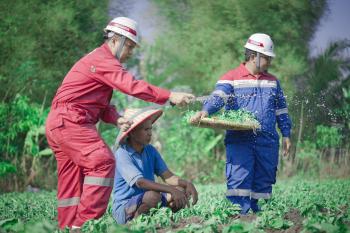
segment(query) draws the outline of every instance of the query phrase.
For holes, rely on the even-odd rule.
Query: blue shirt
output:
[[[140,178],[144,178],[153,181],[155,181],[154,175],[159,176],[167,170],[168,170],[167,166],[161,156],[155,148],[150,144],[145,146],[141,154],[140,154],[127,144],[124,144],[119,147],[115,153],[116,163],[116,167],[114,180],[113,195],[113,209],[116,210],[122,205],[125,205],[132,197],[141,193],[145,191],[145,190],[138,188],[135,183]]]

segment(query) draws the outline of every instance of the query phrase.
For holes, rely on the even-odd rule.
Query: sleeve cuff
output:
[[[290,131],[282,131],[281,133],[283,137],[288,138],[290,137]]]
[[[116,109],[117,108],[113,105],[108,105],[101,116],[101,118],[104,122],[112,124],[116,126],[117,126],[117,120],[120,116]]]
[[[211,95],[204,103],[202,109],[204,111],[208,112],[209,116],[210,115],[217,112],[218,111],[225,105],[225,103],[222,97],[218,96],[213,96]]]
[[[165,171],[170,170],[166,167],[162,169],[161,169],[156,172],[157,174],[157,176],[161,176]]]
[[[209,116],[210,115],[218,111],[218,110],[209,106],[205,105],[204,105],[202,109],[202,111],[204,111],[208,112]]]
[[[131,179],[128,183],[131,188],[135,183],[136,183],[138,179],[142,178],[144,177],[140,174],[137,175]]]
[[[165,104],[169,99],[170,95],[170,91],[166,89],[159,88],[158,93],[159,94],[156,101],[157,104]]]

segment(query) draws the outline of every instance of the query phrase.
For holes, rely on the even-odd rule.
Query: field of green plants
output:
[[[125,226],[118,226],[111,217],[110,210],[101,219],[88,222],[84,225],[83,232],[226,232],[345,232],[350,232],[350,212],[349,208],[350,198],[350,180],[303,181],[299,178],[288,181],[281,181],[275,186],[272,199],[268,202],[261,202],[263,211],[258,214],[250,214],[244,217],[238,214],[239,208],[226,201],[224,197],[225,185],[202,185],[198,186],[200,197],[198,204],[188,209],[173,214],[169,208],[152,209],[151,214],[147,216],[141,216]],[[0,195],[0,232],[59,232],[56,226],[56,207],[55,192],[40,191],[36,193],[9,193]]]
[[[103,43],[103,30],[112,17],[138,15],[132,2],[138,3],[153,2],[155,9],[146,12],[144,24],[147,18],[155,22],[154,42],[149,43],[142,39],[141,46],[124,66],[138,78],[157,86],[171,90],[190,92],[197,96],[210,95],[220,77],[244,61],[244,45],[249,35],[256,32],[263,32],[271,35],[275,44],[276,57],[268,71],[278,78],[287,100],[289,112],[293,125],[291,137],[292,146],[289,158],[280,157],[278,172],[279,181],[274,188],[273,198],[267,203],[261,202],[263,212],[240,217],[239,208],[225,201],[223,179],[225,164],[224,130],[217,128],[200,128],[187,122],[191,110],[203,108],[201,103],[193,103],[185,108],[168,107],[155,126],[153,137],[164,159],[174,173],[199,185],[199,203],[191,208],[173,214],[169,209],[152,209],[150,216],[142,216],[124,226],[118,226],[111,217],[111,209],[100,219],[86,223],[82,232],[290,232],[350,232],[350,61],[349,57],[350,39],[333,38],[325,48],[314,56],[310,56],[317,47],[311,42],[335,1],[345,5],[347,1],[303,0],[283,1],[239,0],[144,1],[106,0],[52,0],[48,1],[32,0],[21,1],[1,0],[0,5],[0,138],[0,232],[28,232],[32,233],[58,232],[56,204],[57,168],[55,156],[49,148],[45,134],[45,122],[54,96],[65,75],[80,58]],[[115,91],[111,101],[121,113],[129,107],[145,107],[149,104]],[[97,128],[108,145],[113,146],[118,133],[114,126],[102,123],[97,123]],[[253,119],[244,112],[213,116],[218,118],[245,122]]]

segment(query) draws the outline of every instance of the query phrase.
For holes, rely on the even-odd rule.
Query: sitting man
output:
[[[167,206],[171,208],[174,212],[189,206],[189,200],[192,196],[192,205],[196,204],[198,197],[197,191],[193,184],[176,176],[170,171],[159,153],[150,143],[152,135],[152,124],[162,115],[163,111],[158,109],[143,108],[145,109],[129,109],[125,111],[124,117],[132,122],[131,128],[119,134],[117,140],[119,147],[115,153],[116,163],[116,167],[113,192],[113,217],[119,224],[123,224],[140,215],[148,213],[151,208],[156,208],[159,202],[162,207]],[[154,175],[160,176],[166,184],[156,183]]]

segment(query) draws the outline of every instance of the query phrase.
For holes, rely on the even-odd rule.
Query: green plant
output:
[[[313,142],[306,140],[302,142],[301,142],[299,146],[298,150],[296,154],[297,158],[304,159],[314,158],[318,158],[319,152],[316,148],[316,144]]]
[[[256,119],[256,117],[250,112],[243,110],[232,110],[228,111],[224,111],[216,113],[208,117],[210,118],[229,121],[240,123],[243,123],[248,124],[255,125],[259,126],[260,124]],[[189,111],[185,114],[184,118],[187,122],[195,113],[195,111]]]
[[[274,188],[272,198],[267,201],[260,200],[262,212],[245,216],[239,216],[240,207],[236,205],[232,205],[223,195],[226,189],[225,185],[196,185],[199,192],[199,199],[198,204],[174,213],[168,208],[153,208],[149,215],[142,215],[123,226],[116,224],[111,214],[111,205],[109,205],[107,212],[102,218],[86,222],[82,228],[83,232],[105,233],[114,232],[179,232],[184,233],[217,232],[234,233],[289,231],[294,232],[331,232],[344,233],[349,232],[350,211],[349,207],[350,197],[350,181],[345,179],[320,181],[303,179],[284,180],[277,183]],[[61,231],[57,229],[56,192],[40,192],[38,193],[11,193],[0,195],[0,222],[1,232],[48,232],[68,232],[68,230]]]
[[[0,2],[0,49],[2,52],[0,55],[0,68],[1,72],[0,85],[0,100],[11,103],[17,94],[27,95],[31,100],[37,103],[42,103],[43,95],[47,90],[48,96],[50,100],[56,92],[57,86],[61,83],[63,78],[75,61],[103,42],[102,31],[108,20],[108,16],[106,13],[108,5],[108,1],[104,0],[97,4],[92,0],[80,1],[75,1],[53,0],[48,2],[44,1],[29,0],[25,2],[19,1],[4,0]],[[25,33],[19,33],[25,31],[29,28],[31,29]],[[10,12],[17,12],[17,15]]]
[[[6,162],[0,162],[0,177],[4,177],[6,175],[11,173],[15,173],[17,170],[15,166],[10,163]]]
[[[325,126],[323,125],[318,125],[316,128],[316,143],[317,147],[321,149],[325,148],[329,148],[341,146],[340,145],[342,139],[342,136],[338,128]]]
[[[0,180],[6,183],[0,185],[6,186],[5,191],[9,188],[18,189],[22,189],[34,181],[36,174],[42,172],[44,167],[41,161],[41,157],[48,157],[47,160],[52,163],[53,162],[49,160],[53,153],[48,147],[46,140],[44,123],[47,115],[48,109],[44,109],[44,102],[41,106],[30,102],[29,98],[19,95],[17,95],[13,103],[9,104],[4,103],[0,103],[0,121],[4,123],[1,125],[0,130],[0,153],[3,155],[0,161],[2,173],[3,175],[10,172],[16,172],[16,176],[7,177],[8,179],[14,185],[8,186],[5,180]]]

